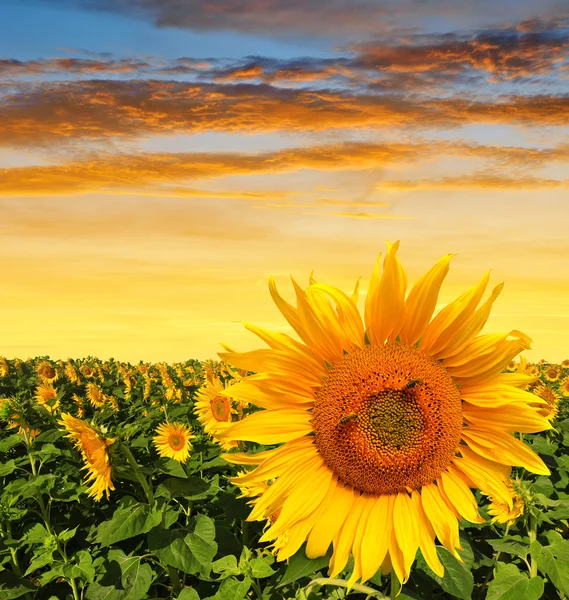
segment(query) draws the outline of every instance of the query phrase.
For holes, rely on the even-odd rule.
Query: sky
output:
[[[439,309],[492,270],[489,291],[503,280],[505,287],[486,326],[486,332],[521,330],[534,340],[527,359],[559,362],[569,357],[569,8],[565,2],[520,0],[398,0],[28,0],[0,0],[0,356],[26,358],[44,354],[56,358],[95,356],[135,362],[217,358],[221,342],[240,352],[264,346],[242,323],[294,334],[270,298],[267,281],[272,274],[282,295],[293,302],[291,276],[306,288],[309,276],[350,293],[360,279],[360,311],[377,256],[389,241],[401,240],[399,255],[411,284],[444,254],[456,253],[439,299]]]

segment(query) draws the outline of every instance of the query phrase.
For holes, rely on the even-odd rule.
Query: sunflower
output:
[[[516,520],[524,514],[525,507],[525,503],[521,495],[516,492],[511,481],[508,487],[510,489],[512,501],[510,504],[506,503],[501,499],[493,499],[488,507],[488,514],[492,516],[492,523],[498,523],[511,525],[515,523]]]
[[[566,376],[561,382],[560,386],[560,390],[564,396],[568,396],[569,398],[569,376]]]
[[[406,582],[418,548],[433,571],[443,577],[444,569],[436,553],[435,538],[460,560],[458,518],[482,523],[471,488],[480,488],[483,493],[514,507],[507,483],[513,464],[540,474],[550,474],[540,457],[512,435],[513,431],[534,432],[552,427],[531,403],[536,397],[522,389],[534,379],[519,373],[501,373],[513,358],[531,345],[528,337],[519,332],[479,335],[503,286],[497,286],[486,301],[479,305],[487,285],[489,274],[432,318],[441,285],[447,273],[452,254],[444,257],[416,282],[406,298],[407,277],[396,255],[399,243],[390,245],[380,277],[378,260],[369,284],[363,322],[357,308],[357,286],[351,297],[334,287],[312,281],[305,291],[293,280],[298,306],[294,307],[280,296],[271,277],[269,287],[273,300],[303,342],[247,324],[270,348],[241,353],[227,352],[218,355],[235,367],[256,373],[220,393],[250,402],[262,408],[218,433],[222,440],[245,440],[278,447],[254,454],[240,453],[226,455],[231,462],[257,466],[249,473],[233,481],[241,485],[276,479],[256,500],[248,520],[266,520],[279,509],[279,517],[260,538],[272,542],[279,561],[292,556],[305,541],[308,558],[323,556],[334,545],[328,572],[332,578],[344,569],[352,552],[355,562],[350,582],[369,580],[380,567],[385,574],[393,569],[400,582]]]
[[[7,377],[9,373],[9,366],[7,360],[3,357],[0,356],[0,377]]]
[[[160,456],[171,458],[179,462],[186,462],[189,456],[191,446],[190,439],[194,437],[191,433],[191,429],[183,424],[176,422],[167,422],[158,426],[156,430],[157,435],[153,439]]]
[[[561,365],[562,369],[569,369],[569,359],[566,359],[562,361]]]
[[[64,426],[68,433],[68,437],[74,440],[76,446],[80,451],[85,462],[83,469],[88,470],[87,482],[93,482],[87,494],[99,502],[104,492],[109,499],[109,490],[115,490],[111,478],[112,472],[108,454],[107,447],[115,442],[116,438],[103,438],[90,426],[86,422],[66,413],[61,413],[62,420],[58,422]]]
[[[558,366],[550,364],[543,369],[543,374],[546,380],[550,382],[555,382],[559,380],[561,372]]]
[[[86,384],[86,395],[88,399],[93,406],[97,408],[101,408],[107,402],[107,398],[100,387],[94,382],[91,382]]]
[[[81,383],[80,382],[78,375],[73,365],[70,361],[69,358],[64,368],[65,377],[66,376],[70,383],[75,384]]]
[[[58,375],[57,371],[53,365],[49,362],[44,360],[40,362],[36,368],[36,372],[41,382],[46,383],[53,383],[58,379]]]
[[[552,421],[554,420],[558,413],[558,403],[561,397],[554,389],[541,382],[539,382],[532,390],[537,397],[545,401],[538,409],[539,414]]]
[[[57,389],[55,389],[51,383],[39,384],[35,391],[35,398],[37,403],[43,406],[51,413],[59,409],[60,402],[57,396]]]
[[[194,411],[206,434],[208,434],[218,441],[220,441],[218,434],[228,428],[233,420],[234,411],[231,400],[226,396],[221,394],[225,387],[221,380],[212,373],[210,373],[206,382],[196,393],[196,399],[194,407]],[[226,440],[220,443],[224,449],[228,450],[238,445],[231,440]]]

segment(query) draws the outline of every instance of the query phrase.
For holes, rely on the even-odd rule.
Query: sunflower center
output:
[[[383,346],[368,346],[347,355],[335,365],[317,392],[312,418],[316,444],[325,462],[342,481],[364,492],[378,494],[393,493],[409,489],[416,489],[435,480],[449,465],[459,443],[462,427],[461,399],[457,387],[446,370],[435,361],[417,349],[396,344],[387,344]]]
[[[226,396],[216,395],[211,399],[210,404],[211,408],[211,412],[213,416],[217,421],[221,421],[226,422],[230,421],[230,411],[231,409],[229,400]]]
[[[168,443],[172,449],[177,450],[179,450],[183,448],[185,444],[185,440],[183,436],[179,434],[175,433],[171,433],[168,439]]]

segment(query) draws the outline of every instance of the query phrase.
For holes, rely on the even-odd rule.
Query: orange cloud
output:
[[[325,171],[364,170],[429,160],[442,156],[459,156],[485,159],[491,166],[509,166],[517,172],[539,167],[551,161],[569,162],[569,146],[565,145],[542,150],[528,148],[473,145],[457,142],[426,142],[414,144],[394,143],[377,144],[352,142],[290,149],[255,154],[235,153],[163,153],[104,155],[100,157],[47,166],[30,166],[0,169],[0,196],[17,196],[87,194],[92,193],[142,195],[180,197],[241,198],[247,200],[276,200],[285,198],[287,194],[281,191],[226,191],[202,190],[186,185],[195,181],[235,175],[249,175],[295,171],[301,169]],[[554,181],[528,177],[522,173],[518,176],[497,176],[485,173],[458,179],[464,185],[479,186],[486,185],[518,187],[549,183],[550,188]],[[410,181],[381,183],[381,187],[412,187],[419,184]],[[432,185],[450,187],[457,178],[430,181]],[[335,206],[335,199],[321,199],[319,205]],[[357,205],[363,207],[377,204],[362,200]]]
[[[0,97],[0,144],[7,146],[40,146],[57,141],[64,144],[79,139],[84,146],[88,141],[117,138],[130,139],[147,135],[220,131],[255,133],[277,131],[323,131],[336,129],[402,127],[419,129],[453,127],[474,123],[538,124],[542,126],[565,125],[569,120],[569,97],[548,95],[502,97],[491,101],[482,101],[460,98],[405,99],[395,95],[360,94],[331,90],[286,89],[265,85],[234,84],[229,85],[155,81],[121,81],[94,80],[61,83],[21,84],[17,93],[6,93]]]
[[[402,191],[449,190],[488,189],[496,191],[523,190],[549,190],[569,187],[569,180],[559,180],[528,176],[511,176],[488,173],[476,173],[471,175],[459,176],[452,176],[430,179],[408,180],[394,180],[384,181],[378,184],[376,189],[391,191]]]

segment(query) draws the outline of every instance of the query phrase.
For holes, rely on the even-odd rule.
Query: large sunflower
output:
[[[459,541],[458,518],[481,523],[472,487],[513,508],[508,482],[512,464],[522,466],[538,474],[550,473],[537,455],[511,434],[515,431],[532,432],[552,428],[548,420],[539,415],[534,396],[523,389],[533,378],[519,373],[501,373],[518,352],[529,348],[529,338],[520,332],[479,335],[503,286],[499,285],[478,308],[490,275],[433,316],[441,284],[447,274],[452,254],[442,258],[406,293],[407,277],[396,255],[399,243],[390,245],[380,276],[378,260],[369,285],[363,322],[357,308],[357,286],[352,297],[333,287],[312,281],[305,291],[293,280],[298,306],[294,307],[280,296],[271,277],[269,287],[275,303],[302,340],[302,344],[284,333],[273,333],[250,324],[244,325],[267,343],[270,348],[241,353],[220,353],[220,357],[236,367],[257,373],[219,393],[263,407],[218,434],[222,439],[283,445],[257,454],[238,453],[225,455],[230,462],[256,467],[234,481],[241,485],[276,479],[257,499],[248,520],[265,520],[280,510],[278,519],[265,532],[261,541],[272,541],[279,560],[289,558],[306,541],[307,557],[324,556],[333,543],[329,571],[332,578],[345,568],[351,552],[355,560],[350,582],[370,579],[380,567],[385,574],[393,569],[401,582],[407,581],[418,547],[432,570],[442,577],[444,571],[435,547],[435,538],[458,558]]]
[[[85,462],[84,469],[88,470],[87,481],[93,482],[87,494],[99,502],[104,492],[109,498],[109,490],[115,490],[111,478],[111,467],[107,451],[107,447],[115,442],[116,438],[110,439],[103,438],[91,427],[85,421],[78,419],[67,413],[62,413],[60,424],[64,426],[70,438],[74,440],[76,446],[80,451]]]

